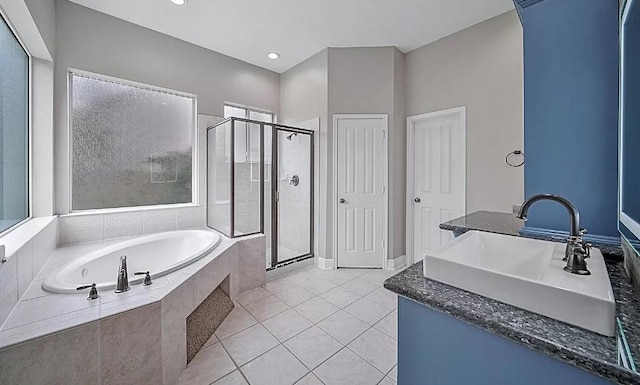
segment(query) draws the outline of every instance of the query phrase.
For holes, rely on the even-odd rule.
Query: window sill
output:
[[[199,207],[203,207],[203,205],[194,203],[186,203],[184,204],[173,204],[163,205],[145,206],[141,206],[121,208],[99,209],[77,211],[66,214],[60,215],[60,217],[67,217],[86,216],[90,215],[113,214],[147,211],[177,209]]]
[[[21,248],[30,241],[41,231],[57,218],[57,216],[48,216],[46,217],[38,217],[29,219],[17,225],[10,231],[0,237],[0,244],[5,245],[5,258],[14,254]]]

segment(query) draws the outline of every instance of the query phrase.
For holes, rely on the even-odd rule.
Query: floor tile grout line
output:
[[[309,373],[311,373],[338,353],[346,348],[361,359],[369,364],[381,373],[383,373],[383,380],[386,375],[381,371],[374,365],[363,357],[362,357],[352,350],[348,348],[348,345],[357,339],[361,336],[368,331],[373,328],[373,325],[369,325],[366,321],[360,320],[368,326],[366,330],[359,334],[354,338],[347,344],[344,344],[328,333],[321,327],[318,324],[331,316],[344,309],[334,305],[338,310],[323,318],[317,322],[313,322],[305,317],[293,308],[290,308],[293,310],[305,319],[311,322],[312,326],[304,330],[299,332],[282,343],[267,327],[263,325],[263,321],[258,321],[260,325],[266,329],[279,343],[281,345],[295,357],[299,361],[300,361],[304,367],[308,369],[307,365],[303,363],[300,360],[285,344],[285,342],[290,340],[301,334],[305,331],[315,326],[321,330],[335,340],[341,345],[340,349],[311,369],[310,369]],[[277,346],[269,350],[256,357],[245,364],[243,366],[258,358],[272,350],[276,348]],[[314,298],[320,297],[321,293],[320,295],[316,295],[312,298],[307,301],[309,301]],[[348,312],[346,312],[357,319],[360,319]],[[385,314],[381,319],[385,317],[390,313]],[[308,374],[307,372],[302,378]],[[238,369],[242,372],[240,368]],[[324,383],[325,383],[321,380],[320,381]]]
[[[316,326],[326,333],[335,340],[342,345],[342,348],[330,356],[312,369],[311,372],[312,372],[338,353],[346,348],[357,356],[362,359],[366,362],[368,363],[377,370],[382,373],[384,373],[378,369],[378,368],[366,359],[362,357],[355,352],[351,349],[349,349],[348,345],[355,341],[355,340],[359,338],[368,331],[375,327],[372,325],[370,325],[366,322],[360,319],[348,312],[346,313],[348,314],[359,320],[364,323],[368,326],[363,332],[359,334],[354,338],[349,341],[349,343],[345,344],[338,340],[326,331],[320,326],[318,324],[323,321],[330,317],[330,316],[335,314],[338,312],[334,312],[329,316],[314,324],[313,326]],[[344,310],[344,308],[343,308],[342,308],[337,311]],[[299,332],[296,336],[300,334]]]
[[[256,320],[256,323],[246,327],[241,330],[235,332],[229,335],[222,339],[216,336],[221,343],[223,339],[224,340],[225,340],[254,326],[259,323],[260,323],[248,310],[244,309],[246,311],[247,311],[250,316],[255,320]],[[215,330],[214,333],[215,335]]]
[[[286,306],[287,306],[287,309],[280,311],[279,312],[274,314],[262,321],[259,320],[256,315],[253,314],[250,310],[245,307],[245,311],[246,309],[253,317],[255,319],[259,322],[261,323],[266,320],[276,316],[288,310],[293,309],[289,305],[285,303],[276,297],[276,298]],[[268,297],[263,298],[264,299]]]
[[[385,377],[389,377],[391,379],[389,375],[390,375],[390,374],[394,369],[395,368],[397,367],[397,361],[396,363],[385,375]],[[396,382],[395,380],[394,382]]]
[[[293,357],[308,371],[302,377],[296,380],[296,382],[300,381],[305,376],[311,372],[311,371],[308,370],[307,366],[302,363],[295,354],[287,349],[287,348],[283,343],[279,343],[279,344],[256,357],[252,359],[240,367],[238,367],[238,371],[242,372],[241,368],[247,365],[272,351],[281,346],[285,349],[291,354],[293,355]],[[248,380],[247,378],[247,382],[251,385],[252,385]],[[243,376],[244,378],[244,374],[243,372]]]
[[[356,315],[348,311],[349,310],[341,309],[343,310],[354,317],[365,323],[371,327],[373,327],[379,322],[390,314],[396,310],[392,310],[384,315],[384,316],[375,322],[374,324],[370,325],[367,321],[363,320]],[[388,310],[387,308],[384,309]],[[386,336],[386,333],[382,333],[385,334]]]
[[[227,355],[231,360],[236,368],[236,369],[245,380],[249,385],[250,383],[249,381],[244,374],[240,369],[240,367],[231,355],[227,349],[222,342],[220,340],[220,344],[223,349]],[[233,371],[226,375],[217,379],[210,384],[211,385],[233,372]]]
[[[346,348],[358,357],[373,367],[374,369],[383,374],[383,376],[381,380],[385,378],[386,376],[382,370],[381,370],[368,360],[360,355],[348,346],[344,347]],[[396,362],[397,360],[397,352],[396,354]]]
[[[368,360],[360,355],[356,352],[349,348],[349,345],[366,333],[370,330],[374,328],[374,326],[369,326],[366,330],[361,333],[355,338],[348,343],[345,347],[352,351],[355,355],[359,357],[376,369],[382,373],[384,373],[372,363]],[[396,363],[394,366],[397,365],[397,351],[396,354]],[[391,370],[393,370],[393,366],[392,368]]]
[[[308,369],[306,365],[302,362],[301,362],[299,358],[284,345],[284,343],[279,340],[270,330],[259,321],[260,325],[277,341],[278,341],[278,345],[259,355],[241,366],[244,366],[275,349],[280,346],[287,350],[294,358],[300,362],[305,369]],[[308,374],[312,371],[308,371],[299,379],[295,381],[298,382]],[[242,374],[242,372],[239,366],[238,369]],[[307,330],[315,325],[313,325],[305,330]],[[301,332],[295,335],[297,336],[303,332]],[[252,384],[245,378],[250,385]],[[244,378],[244,373],[243,376]]]
[[[256,324],[253,324],[243,329],[233,333],[223,339],[218,338],[220,342],[229,338],[250,328],[254,326],[259,323],[260,324],[267,320],[283,313],[288,310],[294,310],[298,314],[308,321],[312,323],[312,327],[315,323],[307,318],[292,307],[286,310],[276,314],[268,318],[263,321],[260,321],[245,307],[238,303],[238,306],[242,308],[255,320],[256,320]],[[318,296],[316,296],[308,300],[310,300],[314,298]],[[332,315],[334,314],[336,313],[332,313]],[[266,327],[264,328],[268,330]]]
[[[281,346],[291,354],[294,358],[300,362],[300,360],[285,344],[285,343],[315,326],[339,343],[341,348],[310,370],[295,382],[297,383],[305,377],[311,374],[324,384],[322,380],[315,375],[314,371],[344,349],[348,349],[352,353],[375,368],[378,372],[382,373],[384,377],[379,381],[383,381],[397,365],[397,352],[396,355],[396,363],[386,374],[381,371],[374,365],[366,359],[359,355],[348,346],[364,334],[373,329],[392,339],[397,340],[375,327],[379,322],[398,309],[396,308],[390,310],[384,305],[370,299],[366,297],[383,286],[361,277],[371,272],[367,272],[354,277],[350,275],[348,280],[339,284],[320,276],[321,274],[306,273],[313,275],[335,286],[318,293],[310,291],[287,277],[290,273],[275,279],[279,279],[283,278],[289,280],[295,285],[279,292],[281,293],[294,287],[299,286],[309,292],[314,296],[296,305],[291,306],[279,298],[276,293],[269,291],[263,286],[260,287],[272,296],[284,303],[288,308],[277,313],[262,321],[258,320],[246,307],[252,303],[256,302],[268,297],[266,296],[254,301],[243,304],[234,299],[234,305],[245,310],[257,323],[238,331],[222,339],[216,337],[227,355],[228,355],[236,368],[247,383],[251,384],[242,371],[240,366],[231,356],[222,342],[227,339],[252,327],[259,324],[277,341],[277,345],[247,362],[242,367]],[[338,340],[320,326],[319,324],[342,310],[367,325],[366,329],[355,337],[351,339],[345,344]],[[303,318],[311,323],[311,325],[282,341],[281,341],[263,324],[268,320],[282,314],[291,309]],[[364,298],[390,311],[372,325],[349,312],[344,308]],[[326,316],[316,322],[310,320],[294,308],[318,297],[324,301],[334,306],[337,310]],[[338,287],[340,287],[354,294],[358,295],[358,299],[350,303],[343,306],[339,306],[323,298],[322,295]],[[378,287],[361,294],[342,286],[359,278]],[[212,384],[229,375],[234,371],[229,373],[215,380]],[[304,368],[309,369],[305,364],[301,362]],[[306,269],[312,270],[313,266]]]

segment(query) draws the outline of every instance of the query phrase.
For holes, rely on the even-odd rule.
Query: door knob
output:
[[[414,200],[415,203],[420,203],[421,201],[422,200],[418,197],[417,196]]]
[[[347,201],[343,198],[340,198],[339,201],[339,203],[343,204]]]

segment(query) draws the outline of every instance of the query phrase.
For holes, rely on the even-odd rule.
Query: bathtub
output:
[[[130,285],[141,284],[145,276],[135,276],[134,272],[144,272],[149,271],[152,277],[160,277],[180,269],[196,261],[206,255],[220,243],[220,235],[212,231],[206,230],[182,230],[142,236],[126,240],[91,252],[81,257],[77,258],[58,268],[48,275],[43,283],[42,288],[47,291],[63,294],[79,293],[76,288],[80,286],[96,283],[99,290],[108,290],[115,289],[120,256],[126,255],[129,280]],[[86,295],[85,291],[81,292]]]

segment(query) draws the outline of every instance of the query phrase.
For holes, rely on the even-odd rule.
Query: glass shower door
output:
[[[207,226],[232,238],[264,233],[266,244],[266,269],[272,269],[300,260],[313,257],[314,236],[313,231],[314,132],[310,130],[243,118],[233,117],[207,128]]]
[[[292,130],[276,126],[275,135],[272,143],[274,154],[272,168],[273,181],[271,186],[276,198],[272,221],[271,258],[272,266],[312,254],[313,235],[312,230],[313,175],[312,164],[312,136],[306,132]]]

